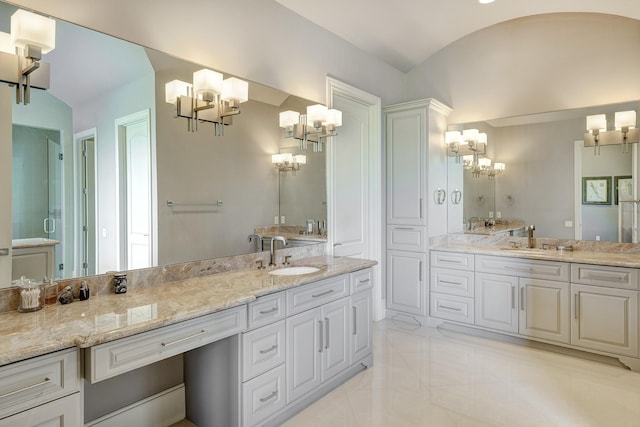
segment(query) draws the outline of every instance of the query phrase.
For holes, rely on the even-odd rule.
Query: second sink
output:
[[[276,269],[268,272],[268,274],[282,276],[287,276],[308,274],[313,273],[319,271],[319,268],[307,266],[295,266],[291,267],[288,267]]]

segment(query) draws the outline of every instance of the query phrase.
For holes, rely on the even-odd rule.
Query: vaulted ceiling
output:
[[[640,19],[640,6],[637,0],[500,0],[484,5],[475,0],[322,0],[274,0],[289,9],[402,71],[407,72],[447,45],[476,31],[504,21],[539,14],[567,12],[586,12],[618,15]]]

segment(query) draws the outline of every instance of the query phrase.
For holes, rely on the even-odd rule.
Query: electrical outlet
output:
[[[106,228],[102,228],[102,237],[105,238],[107,237],[107,230]]]
[[[279,224],[279,218],[278,216],[274,216],[274,223],[275,225]]]
[[[491,220],[494,216],[494,212],[493,211],[489,211],[489,217]]]
[[[596,235],[595,238],[596,241],[600,241],[601,239],[602,238],[598,235]]]
[[[500,211],[496,211],[496,219],[501,219],[502,215],[501,217],[501,213]]]
[[[280,219],[280,224],[285,224],[285,216],[281,216]]]
[[[567,228],[572,228],[573,226],[573,221],[569,220],[565,220],[564,222],[564,226]]]

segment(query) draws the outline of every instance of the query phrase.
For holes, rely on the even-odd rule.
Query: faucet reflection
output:
[[[528,237],[528,248],[535,248],[536,244],[535,245],[535,240],[533,237],[533,232],[535,229],[535,225],[529,225],[526,229]]]

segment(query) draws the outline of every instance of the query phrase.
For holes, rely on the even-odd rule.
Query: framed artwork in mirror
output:
[[[632,201],[634,196],[633,189],[633,181],[632,176],[614,176],[614,195],[615,205],[619,205],[619,201]]]
[[[602,177],[582,177],[582,205],[611,205],[611,176],[606,176]]]

